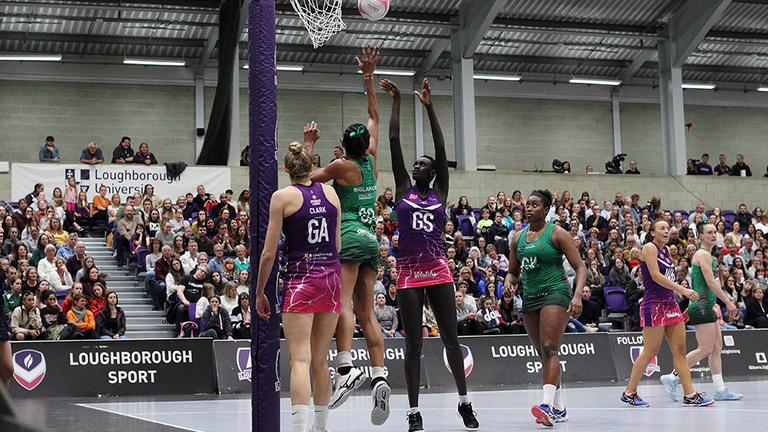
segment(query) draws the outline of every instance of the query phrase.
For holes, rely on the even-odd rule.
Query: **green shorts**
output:
[[[568,309],[572,298],[572,296],[568,291],[557,289],[559,290],[549,290],[542,293],[527,296],[525,292],[523,294],[523,303],[522,312],[523,314],[536,311],[546,306],[555,305]]]
[[[707,307],[707,304],[696,301],[690,303],[688,309],[687,309],[689,320],[688,324],[693,325],[712,323],[717,322],[718,319],[713,307]],[[703,312],[701,307],[701,305],[705,305]]]
[[[378,268],[378,243],[374,234],[368,228],[361,224],[356,222],[343,223],[341,229],[341,238],[342,248],[339,252],[339,258],[340,262],[355,262],[367,265],[376,271]]]

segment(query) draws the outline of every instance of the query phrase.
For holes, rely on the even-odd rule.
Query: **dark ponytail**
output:
[[[360,123],[356,123],[349,126],[345,131],[342,140],[347,153],[353,157],[362,157],[368,148],[370,143],[370,134],[366,126]]]

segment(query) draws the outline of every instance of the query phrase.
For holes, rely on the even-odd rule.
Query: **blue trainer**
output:
[[[677,388],[681,381],[672,379],[671,374],[670,374],[660,376],[660,380],[664,387],[669,397],[675,402],[679,401],[677,394]]]
[[[683,406],[688,407],[700,407],[712,405],[715,401],[711,399],[705,398],[703,394],[697,392],[691,397],[684,396],[683,402]]]
[[[635,392],[631,395],[626,394],[626,392],[623,392],[621,398],[621,402],[633,407],[649,407],[650,405],[649,403],[642,400],[637,394],[637,392]]]
[[[554,426],[555,419],[555,415],[550,406],[546,404],[542,404],[540,405],[534,406],[531,408],[531,412],[537,419],[541,424],[545,426],[550,427]]]
[[[564,422],[568,422],[568,417],[567,410],[565,407],[562,411],[552,407],[553,418],[552,418],[555,423]],[[541,420],[537,418],[536,423],[542,424]]]
[[[717,401],[733,401],[742,399],[745,395],[732,392],[727,386],[723,391],[716,391],[714,398]]]

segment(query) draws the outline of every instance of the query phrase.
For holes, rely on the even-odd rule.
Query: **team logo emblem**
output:
[[[658,357],[654,356],[649,363],[645,370],[644,375],[649,377],[655,372],[661,372],[661,368],[658,364],[657,358]],[[642,347],[636,346],[631,346],[630,349],[630,356],[633,363],[634,364],[636,360],[639,356],[642,351]]]
[[[90,170],[86,169],[81,169],[80,172],[80,180],[90,180]]]
[[[472,353],[468,346],[463,345],[459,345],[462,351],[464,371],[465,377],[469,376],[473,369],[474,362]],[[451,371],[447,356],[447,352],[444,347],[443,353],[443,357],[444,363],[449,372]]]
[[[238,348],[236,356],[237,360],[237,365],[239,370],[238,374],[238,378],[240,381],[245,380],[251,381],[252,371],[252,366],[251,351],[249,347],[244,348]]]
[[[408,199],[410,199],[414,200],[418,198],[419,197],[415,194],[410,194]]]
[[[544,249],[544,245],[541,243],[540,243],[537,248],[538,250],[542,250]]]
[[[46,363],[44,355],[39,351],[27,349],[18,352],[13,356],[14,368],[14,377],[18,384],[30,392],[41,383],[45,376],[46,370]]]

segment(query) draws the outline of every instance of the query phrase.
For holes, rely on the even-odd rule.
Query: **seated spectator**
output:
[[[150,288],[153,299],[155,310],[163,310],[164,304],[167,299],[166,296],[166,277],[170,270],[172,261],[172,250],[170,246],[164,245],[161,250],[161,258],[156,261],[154,269],[155,277],[154,281],[149,288]]]
[[[78,281],[73,283],[72,289],[70,287],[70,292],[67,296],[62,303],[62,309],[65,314],[73,307],[74,303],[74,297],[78,294],[82,294],[83,289],[82,284]]]
[[[502,289],[502,280],[498,278],[494,272],[488,272],[486,278],[479,283],[478,288],[481,295],[477,301],[478,306],[482,304],[485,298],[490,298],[494,300],[494,304],[498,302],[498,294]]]
[[[104,163],[104,158],[101,150],[97,146],[94,142],[90,142],[87,147],[81,152],[80,161],[82,163],[94,165],[97,164]]]
[[[106,297],[106,301],[103,306],[98,312],[97,323],[98,332],[101,339],[128,339],[125,335],[126,329],[126,318],[124,312],[118,305],[118,298],[117,293],[113,291],[108,291]]]
[[[220,299],[221,305],[229,312],[233,311],[238,304],[238,282],[234,281],[229,281],[225,286],[224,291],[224,295]]]
[[[55,146],[54,141],[54,137],[50,135],[46,137],[46,141],[44,145],[40,147],[39,154],[39,162],[60,162],[60,155],[58,147]]]
[[[135,154],[133,158],[133,162],[137,164],[143,164],[147,165],[156,164],[159,162],[156,159],[154,154],[149,151],[147,143],[141,143],[139,148],[139,152]]]
[[[122,267],[125,263],[125,251],[129,249],[129,240],[135,235],[136,229],[139,223],[138,219],[134,215],[134,207],[126,206],[124,217],[118,221],[117,226],[118,230],[118,234],[115,238],[118,267]]]
[[[94,222],[99,221],[107,223],[109,217],[108,213],[108,209],[111,203],[110,199],[106,195],[107,190],[105,186],[102,185],[99,189],[99,194],[94,197],[93,202],[92,213],[91,217]]]
[[[483,333],[482,325],[477,321],[476,316],[477,309],[474,301],[465,301],[465,295],[460,291],[455,292],[455,301],[457,317],[457,329],[458,335],[478,335]]]
[[[150,243],[150,237],[146,234],[145,229],[143,225],[137,225],[136,232],[128,245],[132,244],[131,255],[136,255],[139,248],[143,246],[149,249]]]
[[[9,289],[3,294],[4,306],[3,312],[6,321],[10,320],[12,311],[21,303],[21,294],[23,282],[20,278],[12,278],[8,284]]]
[[[485,259],[484,265],[487,269],[498,261],[497,265],[498,271],[505,272],[508,270],[509,262],[506,256],[498,254],[496,248],[492,245],[488,245],[486,249],[487,253],[487,257]]]
[[[208,307],[210,298],[214,295],[216,295],[214,285],[208,283],[204,283],[202,290],[201,295],[196,304],[195,318],[201,319],[205,311]]]
[[[126,136],[123,136],[119,145],[114,149],[112,157],[111,163],[118,163],[122,164],[127,163],[134,163],[134,150],[130,147],[131,142],[130,138]]]
[[[509,230],[503,219],[503,215],[501,212],[497,211],[494,216],[494,221],[488,229],[488,241],[494,246],[496,251],[501,255],[507,255],[507,250],[506,241],[509,234]]]
[[[82,285],[82,292],[85,297],[90,301],[94,299],[94,287],[96,284],[100,284],[104,287],[106,287],[106,282],[100,274],[98,268],[94,266],[88,269],[88,273],[83,276],[79,281]]]
[[[87,309],[88,300],[83,294],[76,294],[74,297],[74,306],[67,313],[67,318],[71,323],[75,324],[85,337],[87,339],[99,339],[99,336],[95,329],[96,327],[94,315],[91,311]]]
[[[87,198],[87,194],[84,192],[79,192],[75,205],[75,209],[73,213],[73,217],[78,224],[85,225],[89,226],[89,231],[92,232],[93,228],[92,207]]]
[[[630,165],[630,169],[626,171],[625,170],[625,174],[641,174],[637,167],[636,161],[632,160],[629,165]]]
[[[520,296],[515,293],[517,291],[516,287],[512,290],[504,290],[498,306],[500,314],[506,325],[502,326],[503,332],[506,334],[525,334],[526,331],[522,321],[522,316],[521,312],[522,308],[522,300]]]
[[[229,235],[229,233],[227,224],[222,222],[218,226],[218,233],[211,240],[212,246],[220,245],[222,246],[224,254],[229,256],[234,255],[234,243],[233,239]]]
[[[620,287],[626,290],[631,279],[629,269],[625,266],[623,258],[616,258],[614,261],[614,265],[609,274],[608,286]]]
[[[489,240],[489,230],[493,222],[490,218],[491,213],[489,209],[484,207],[481,211],[481,220],[477,222],[476,228],[476,232],[478,236],[483,238],[487,244],[491,244],[494,242]]]
[[[237,281],[238,273],[234,260],[231,258],[227,258],[224,262],[222,267],[221,274],[224,280],[228,282]]]
[[[179,300],[175,303],[175,335],[178,336],[181,330],[180,323],[187,321],[188,313],[188,308],[191,303],[196,303],[200,298],[204,284],[207,278],[209,271],[208,266],[203,264],[197,266],[193,273],[183,276],[178,284],[175,299]]]
[[[69,290],[72,286],[73,280],[66,268],[66,262],[63,257],[58,257],[55,259],[56,269],[54,273],[49,274],[48,280],[52,289],[58,291]]]
[[[24,273],[22,288],[22,292],[29,291],[35,293],[38,291],[41,280],[38,277],[37,268],[29,266],[31,267],[27,267]]]
[[[374,308],[374,312],[384,337],[404,337],[396,331],[398,323],[397,313],[393,307],[386,304],[386,297],[383,293],[376,296],[376,305]]]
[[[739,154],[737,156],[737,163],[731,167],[730,174],[731,176],[752,177],[752,173],[750,168],[744,161],[743,155]]]
[[[186,252],[184,246],[184,242],[183,235],[179,234],[173,238],[172,245],[172,256],[175,258],[181,258]]]
[[[493,299],[489,297],[481,298],[479,311],[477,312],[476,316],[483,329],[483,333],[486,334],[501,333],[505,323],[497,306]]]
[[[759,286],[754,288],[752,296],[748,303],[746,305],[746,313],[744,319],[744,323],[752,326],[756,328],[768,328],[768,301],[764,296],[765,288]]]
[[[11,317],[11,327],[12,339],[20,341],[24,340],[45,339],[44,331],[39,330],[43,327],[39,310],[36,306],[33,292],[26,291],[21,296],[21,304],[13,310]]]
[[[199,337],[209,337],[215,339],[222,339],[233,340],[231,320],[228,311],[223,307],[221,307],[219,297],[214,295],[209,301],[210,304],[204,313],[201,321],[203,329]]]
[[[75,339],[80,332],[78,328],[70,324],[62,307],[58,304],[55,292],[51,290],[47,290],[42,295],[44,306],[40,311],[40,316],[46,339],[51,340]]]
[[[237,294],[245,292],[249,292],[251,283],[250,278],[250,273],[248,269],[243,269],[238,272],[237,289]]]
[[[93,293],[93,299],[90,301],[89,308],[94,314],[95,318],[98,316],[100,310],[104,307],[105,301],[106,286],[98,282],[94,284],[92,289]]]
[[[601,312],[601,308],[598,303],[590,299],[592,294],[588,286],[583,288],[582,295],[582,314],[575,320],[571,318],[566,330],[566,332],[572,331],[568,329],[574,329],[581,332],[606,332],[610,330],[607,328],[599,327]]]
[[[41,259],[38,263],[37,267],[38,271],[38,275],[40,278],[49,279],[52,274],[57,272],[56,262],[55,260],[56,248],[53,244],[48,244],[45,248],[45,252],[46,256],[45,259]]]
[[[246,249],[243,245],[239,245],[234,248],[236,257],[234,260],[238,273],[243,270],[248,270],[250,267],[250,263],[249,258],[246,257]]]

